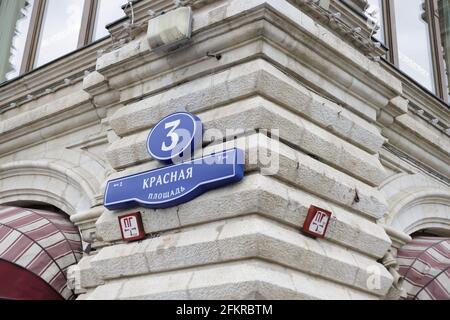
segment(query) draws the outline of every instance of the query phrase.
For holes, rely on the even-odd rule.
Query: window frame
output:
[[[82,19],[79,37],[78,44],[78,48],[86,45],[91,42],[95,23],[96,13],[98,5],[99,0],[85,0],[83,11]]]
[[[18,76],[20,76],[35,69],[34,65],[36,57],[37,49],[41,34],[45,9],[47,4],[48,0],[34,0],[34,6],[31,15],[30,23],[25,44],[25,47],[21,63]],[[95,25],[95,21],[99,4],[99,0],[84,0],[82,17],[79,35],[77,45],[77,49],[87,45],[92,42]]]
[[[446,102],[449,102],[448,99],[449,92],[446,86],[445,71],[444,61],[444,57],[443,53],[441,49],[442,44],[440,24],[439,21],[439,13],[438,0],[428,0],[428,7],[429,11],[428,13],[430,21],[430,38],[432,43],[431,45],[433,53],[435,68],[435,83],[437,90],[438,96],[444,98]]]
[[[28,72],[32,69],[35,57],[35,50],[39,36],[40,32],[40,26],[42,22],[45,0],[35,0],[32,14],[28,31],[27,36],[24,52],[20,69],[20,72],[19,76],[27,72]]]
[[[432,60],[433,76],[435,91],[433,94],[445,102],[449,103],[449,97],[448,89],[446,85],[444,59],[441,47],[441,33],[438,12],[438,0],[424,0],[426,6],[426,10],[428,22],[428,29],[429,35]],[[396,27],[394,0],[381,0],[383,15],[385,45],[388,49],[386,60],[396,67],[397,69],[401,71],[399,64],[399,54]]]

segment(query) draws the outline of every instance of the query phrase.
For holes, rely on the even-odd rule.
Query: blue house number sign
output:
[[[225,186],[242,180],[244,173],[243,151],[238,149],[231,149],[193,160],[187,159],[193,150],[200,147],[203,133],[203,126],[199,118],[189,113],[175,113],[165,118],[155,125],[148,138],[147,145],[148,152],[152,157],[165,163],[172,162],[171,165],[125,177],[112,180],[107,183],[104,200],[104,206],[110,210],[125,209],[140,206],[151,208],[166,208],[175,206],[189,201],[209,190]]]
[[[150,155],[154,158],[161,161],[172,161],[176,159],[182,160],[182,158],[188,157],[194,149],[201,148],[203,132],[203,126],[200,119],[194,115],[187,113],[176,113],[166,117],[155,126],[149,135],[147,141],[147,149]],[[184,157],[182,153],[186,153]]]

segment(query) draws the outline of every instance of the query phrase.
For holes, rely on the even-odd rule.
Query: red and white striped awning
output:
[[[418,237],[398,251],[397,259],[400,267],[399,273],[405,278],[404,284],[404,288],[408,294],[407,299],[414,300],[450,300],[450,238],[424,237]]]
[[[74,299],[74,294],[67,286],[67,271],[68,267],[78,262],[82,255],[81,239],[77,228],[65,217],[61,214],[39,210],[0,206],[0,261],[3,266],[8,265],[5,270],[18,269],[17,274],[25,274],[30,272],[40,281],[56,294],[45,297],[54,297],[59,295],[65,299]],[[5,298],[20,296],[15,290],[21,292],[22,288],[4,288],[0,282],[0,291],[12,293]],[[10,286],[23,286],[25,281],[14,280],[14,274],[7,278]]]

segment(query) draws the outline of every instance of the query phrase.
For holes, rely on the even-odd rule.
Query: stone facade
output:
[[[308,1],[263,0],[181,1],[193,10],[192,38],[181,47],[169,50],[150,50],[147,39],[148,9],[158,13],[175,9],[173,1],[142,1],[124,9],[130,17],[133,9],[134,23],[120,22],[110,27],[112,38],[83,49],[0,88],[0,204],[34,201],[48,203],[66,212],[80,229],[84,241],[94,249],[70,272],[71,284],[82,299],[374,299],[396,298],[397,275],[381,262],[384,256],[409,241],[409,235],[426,227],[450,231],[449,109],[446,105],[421,90],[393,68],[372,59],[382,51],[369,40],[343,35],[342,29],[365,25],[362,17],[356,17],[341,3],[332,1],[328,9]],[[247,129],[234,139],[231,135],[226,142],[205,136],[205,154],[243,144],[246,152],[270,153],[277,162],[278,170],[267,175],[264,162],[247,163],[243,182],[210,192],[190,202],[173,208],[154,210],[140,208],[147,237],[144,241],[128,244],[122,243],[117,216],[137,210],[109,211],[102,206],[104,190],[107,180],[159,167],[160,163],[150,158],[146,149],[146,139],[152,126],[165,116],[178,111],[189,111],[199,116],[207,129],[217,129],[226,137],[227,129]],[[311,204],[334,212],[326,239],[312,239],[299,232]],[[326,13],[337,8],[344,12],[337,27]],[[263,133],[260,129],[279,129],[279,141]],[[427,121],[430,116],[440,122]]]

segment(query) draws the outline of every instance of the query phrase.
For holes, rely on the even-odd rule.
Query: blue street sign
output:
[[[153,129],[148,136],[147,145],[147,149],[150,155],[154,158],[163,162],[171,161],[175,163],[191,159],[191,155],[194,150],[202,146],[203,126],[200,119],[196,116],[190,113],[182,112],[178,112],[170,115],[161,120]]]
[[[166,208],[178,205],[189,201],[211,189],[222,187],[226,185],[240,181],[244,175],[244,168],[243,151],[238,149],[232,149],[190,161],[161,168],[109,181],[107,185],[104,200],[104,206],[110,210],[116,210],[140,206],[151,208]]]

